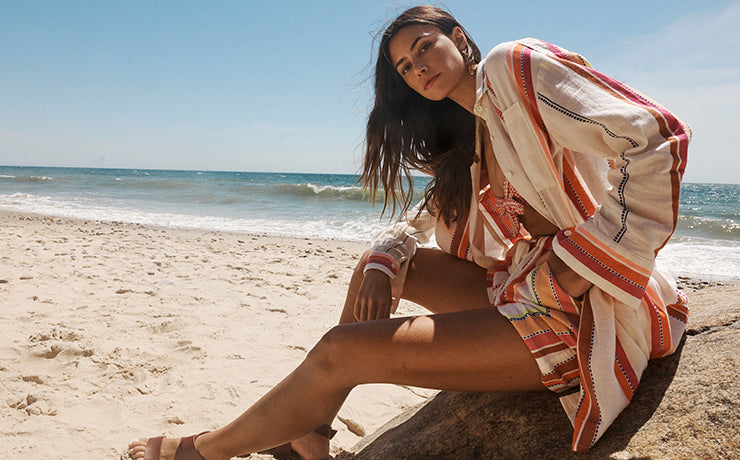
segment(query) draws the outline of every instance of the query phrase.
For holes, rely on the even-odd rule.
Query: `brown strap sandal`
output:
[[[175,460],[205,460],[196,449],[194,443],[195,439],[206,432],[181,438],[175,453]],[[148,439],[145,449],[144,460],[160,460],[161,444],[164,437],[160,436]]]
[[[270,454],[278,460],[303,460],[301,456],[297,452],[293,450],[290,443],[287,443],[258,453],[263,454]],[[330,440],[333,438],[337,431],[332,429],[330,425],[325,424],[314,430],[314,432]]]

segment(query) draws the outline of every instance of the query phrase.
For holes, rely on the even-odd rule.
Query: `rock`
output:
[[[672,356],[652,361],[645,372],[632,402],[591,450],[583,455],[570,452],[572,428],[556,396],[550,393],[468,393],[440,392],[437,396],[397,417],[353,448],[354,453],[340,453],[336,460],[355,459],[473,459],[550,458],[554,459],[715,458],[740,458],[740,386],[738,382],[740,338],[740,285],[706,288],[690,294],[691,313],[687,333],[680,347]]]
[[[25,410],[29,415],[42,415],[53,416],[57,415],[58,410],[53,407],[46,401],[40,401],[28,406]]]
[[[166,423],[174,424],[179,425],[183,425],[185,422],[181,417],[177,416],[172,416],[166,420]]]
[[[14,396],[6,398],[6,402],[9,407],[19,409],[24,409],[28,406],[28,402],[26,396]]]
[[[360,437],[364,437],[366,434],[364,427],[358,421],[353,418],[345,416],[341,414],[337,415],[338,420],[345,424],[345,425],[350,432]]]

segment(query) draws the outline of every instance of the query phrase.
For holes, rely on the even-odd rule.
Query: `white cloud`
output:
[[[623,53],[608,61],[608,65],[613,69],[622,69],[630,75],[641,74],[663,74],[671,77],[668,81],[679,83],[683,80],[690,82],[695,75],[710,77],[713,82],[728,81],[740,71],[737,58],[740,41],[740,3],[716,10],[690,13],[670,25],[651,33],[625,40]]]

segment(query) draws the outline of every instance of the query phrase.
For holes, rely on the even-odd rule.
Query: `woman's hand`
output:
[[[538,265],[547,262],[552,273],[558,284],[567,294],[576,299],[580,297],[594,285],[579,275],[567,265],[551,250],[538,259],[536,263]]]
[[[391,290],[391,284],[389,276],[379,270],[370,269],[366,272],[357,294],[354,309],[354,316],[357,321],[362,321],[378,319],[386,319],[390,317],[392,301]]]

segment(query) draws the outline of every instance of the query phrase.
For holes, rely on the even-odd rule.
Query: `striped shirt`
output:
[[[573,270],[593,284],[581,309],[577,348],[582,390],[561,400],[574,426],[573,449],[582,452],[595,443],[631,399],[649,359],[673,353],[685,328],[688,310],[672,279],[655,267],[655,257],[671,236],[677,223],[680,183],[686,164],[690,129],[672,113],[631,88],[593,69],[582,56],[534,38],[498,44],[478,66],[475,114],[486,123],[495,156],[507,180],[536,211],[560,229],[552,242],[552,250]],[[393,298],[400,298],[408,260],[414,255],[417,244],[428,242],[435,232],[442,249],[493,271],[517,239],[503,233],[494,213],[479,196],[472,200],[469,218],[465,225],[448,228],[425,210],[379,233],[373,243],[374,250],[365,269],[380,269],[393,278]],[[479,184],[481,164],[471,165],[472,184]]]

